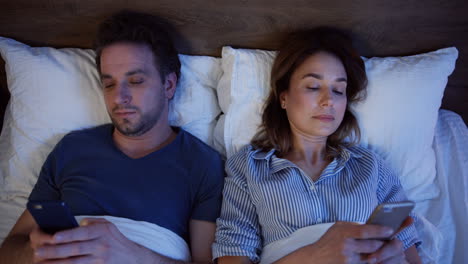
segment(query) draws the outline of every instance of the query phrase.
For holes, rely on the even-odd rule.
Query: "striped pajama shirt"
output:
[[[339,221],[358,222],[365,222],[377,205],[384,202],[402,201],[407,199],[398,178],[375,153],[361,147],[344,148],[341,152],[324,170],[318,179],[314,182],[297,166],[288,160],[276,157],[274,149],[268,152],[257,151],[251,146],[246,146],[226,162],[227,176],[225,180],[221,215],[217,221],[216,238],[212,248],[214,259],[223,256],[248,256],[252,262],[258,262],[262,248],[270,243],[287,237],[298,229],[312,225]],[[397,235],[404,244],[405,249],[419,242],[414,224]]]

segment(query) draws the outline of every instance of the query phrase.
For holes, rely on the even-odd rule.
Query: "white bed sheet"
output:
[[[424,216],[439,230],[442,236],[442,241],[436,241],[437,245],[431,247],[434,251],[424,252],[428,255],[432,255],[439,256],[433,261],[427,261],[424,263],[450,264],[468,263],[468,231],[466,231],[468,220],[468,131],[467,127],[459,115],[447,110],[440,110],[437,123],[433,145],[436,155],[437,183],[441,191],[440,196],[429,201],[424,202],[419,205],[420,212],[424,212]]]
[[[424,263],[435,263],[440,264],[463,263],[468,259],[468,232],[466,232],[466,225],[468,217],[468,129],[459,115],[446,110],[440,110],[433,145],[436,154],[437,170],[437,182],[441,191],[439,197],[419,203],[417,209],[430,223],[422,221],[424,227],[421,236],[427,238],[432,238],[432,241],[427,241],[421,248]],[[17,196],[6,199],[0,199],[0,242],[2,242],[25,207],[27,197]]]

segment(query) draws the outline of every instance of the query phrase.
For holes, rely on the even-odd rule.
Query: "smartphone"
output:
[[[41,230],[49,234],[53,234],[56,232],[77,227],[79,226],[76,220],[72,214],[69,208],[64,201],[29,201],[27,204],[27,208],[39,226]]]
[[[401,202],[389,203],[384,203],[377,206],[365,224],[369,224],[380,225],[390,227],[396,232],[400,227],[404,221],[409,215],[415,205],[415,203],[411,201],[405,201]]]

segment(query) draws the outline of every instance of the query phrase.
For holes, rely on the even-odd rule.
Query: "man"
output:
[[[184,239],[191,249],[192,262],[206,263],[211,261],[211,244],[214,239],[215,221],[219,214],[224,173],[220,155],[184,130],[170,127],[168,121],[168,101],[173,97],[180,72],[180,62],[168,34],[152,16],[128,11],[124,11],[113,16],[101,25],[96,42],[96,63],[101,77],[105,103],[113,124],[70,133],[59,142],[47,159],[29,199],[34,200],[65,200],[75,215],[109,215],[153,223],[170,230]],[[5,241],[0,252],[0,263],[28,263],[32,262],[51,263],[183,263],[158,254],[129,240],[111,223],[103,219],[89,218],[85,220],[86,225],[49,235],[40,230],[27,209],[21,216]]]

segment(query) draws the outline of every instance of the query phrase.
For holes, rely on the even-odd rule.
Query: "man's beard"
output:
[[[140,117],[134,124],[129,119],[123,118],[121,123],[117,122],[111,115],[112,124],[113,123],[115,128],[122,134],[126,136],[134,137],[136,136],[140,136],[144,134],[154,127],[154,126],[160,119],[163,112],[164,106],[164,102],[162,99],[155,107],[146,113],[142,113],[138,107],[132,106],[127,107],[123,108],[116,108],[112,111],[126,109],[136,111],[136,115]]]

